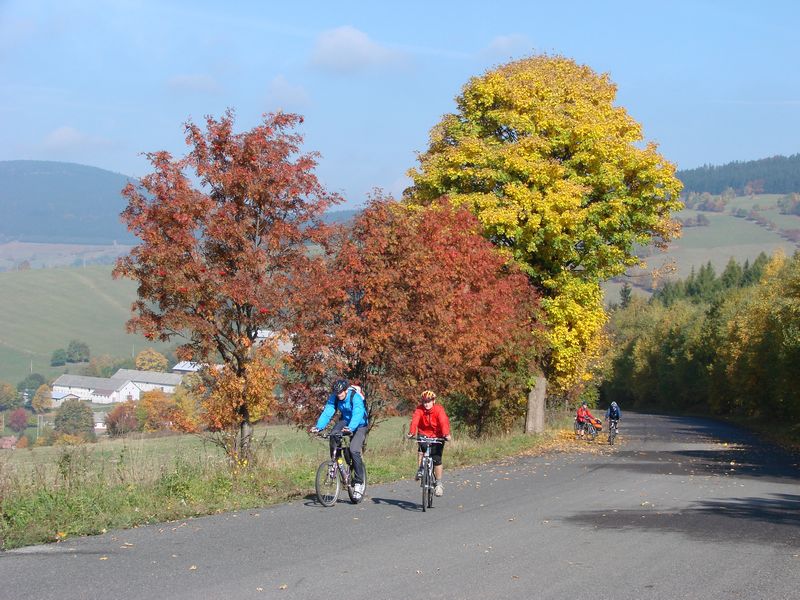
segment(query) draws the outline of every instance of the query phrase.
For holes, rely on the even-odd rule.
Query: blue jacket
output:
[[[607,419],[611,418],[612,409],[613,408],[609,407],[606,412],[606,419]],[[619,420],[621,417],[621,412],[618,407],[617,409],[617,413],[616,417],[612,417]]]
[[[362,395],[358,393],[352,388],[348,388],[347,393],[344,400],[339,401],[336,394],[331,394],[328,398],[325,406],[316,424],[316,428],[321,430],[326,427],[338,409],[342,419],[348,421],[347,427],[354,432],[359,428],[368,424],[365,401]]]

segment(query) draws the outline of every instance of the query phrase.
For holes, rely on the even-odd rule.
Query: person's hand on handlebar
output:
[[[451,441],[452,438],[450,434],[448,434],[444,436],[444,439],[447,441]]]
[[[349,427],[343,427],[341,431],[343,435],[348,435],[352,433]]]
[[[312,426],[308,431],[313,434],[319,433],[320,430],[317,428],[318,427]]]

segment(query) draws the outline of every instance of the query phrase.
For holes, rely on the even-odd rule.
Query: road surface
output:
[[[361,506],[343,503],[324,509],[310,497],[290,504],[152,526],[0,553],[0,597],[11,600],[128,599],[407,599],[691,599],[800,599],[800,459],[759,443],[746,433],[711,421],[625,413],[619,444],[612,449],[599,443],[588,452],[525,457],[445,473],[446,492],[427,513],[420,512],[420,487],[411,480],[372,487]]]

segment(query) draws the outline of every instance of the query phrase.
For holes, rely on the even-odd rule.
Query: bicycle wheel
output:
[[[422,462],[422,466],[423,470],[421,479],[422,501],[422,509],[424,513],[427,509],[428,492],[430,488],[430,470],[429,465],[430,459],[426,457],[423,457]]]
[[[432,471],[429,478],[430,484],[427,490],[428,494],[427,499],[427,504],[428,508],[432,508],[433,504],[434,493],[435,485],[435,481]]]
[[[357,504],[361,502],[366,494],[367,486],[367,469],[365,464],[363,464],[364,486],[364,490],[361,496],[357,498],[355,496],[353,479],[354,477],[354,470],[352,467],[351,470],[350,481],[347,487],[348,494],[350,499],[353,504]]]
[[[590,441],[594,441],[597,435],[597,431],[595,427],[591,424],[589,424],[587,428],[587,432],[588,438],[586,438]]]
[[[615,438],[617,434],[616,429],[614,426],[610,426],[608,438],[609,445],[614,445]]]
[[[316,475],[315,486],[318,501],[324,506],[328,507],[332,506],[337,502],[340,489],[340,484],[338,474],[338,467],[333,460],[324,462],[319,465]]]

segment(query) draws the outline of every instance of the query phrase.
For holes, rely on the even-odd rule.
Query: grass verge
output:
[[[37,450],[16,452],[20,457],[13,463],[7,459],[0,463],[0,548],[8,549],[40,543],[59,541],[71,536],[97,534],[110,530],[278,503],[314,494],[314,477],[317,465],[327,457],[327,446],[309,440],[302,432],[286,427],[265,432],[267,443],[260,447],[253,465],[239,472],[231,472],[218,451],[200,452],[181,436],[174,436],[170,451],[164,438],[149,443],[138,440],[118,441],[113,444],[67,447],[36,455]],[[511,456],[575,446],[559,422],[555,428],[540,435],[511,434],[479,440],[458,437],[448,444],[444,462],[448,469],[501,459]],[[390,420],[371,434],[365,458],[369,471],[370,485],[411,477],[416,467],[416,443],[404,439],[401,420]],[[158,452],[147,454],[150,446],[159,448]]]

